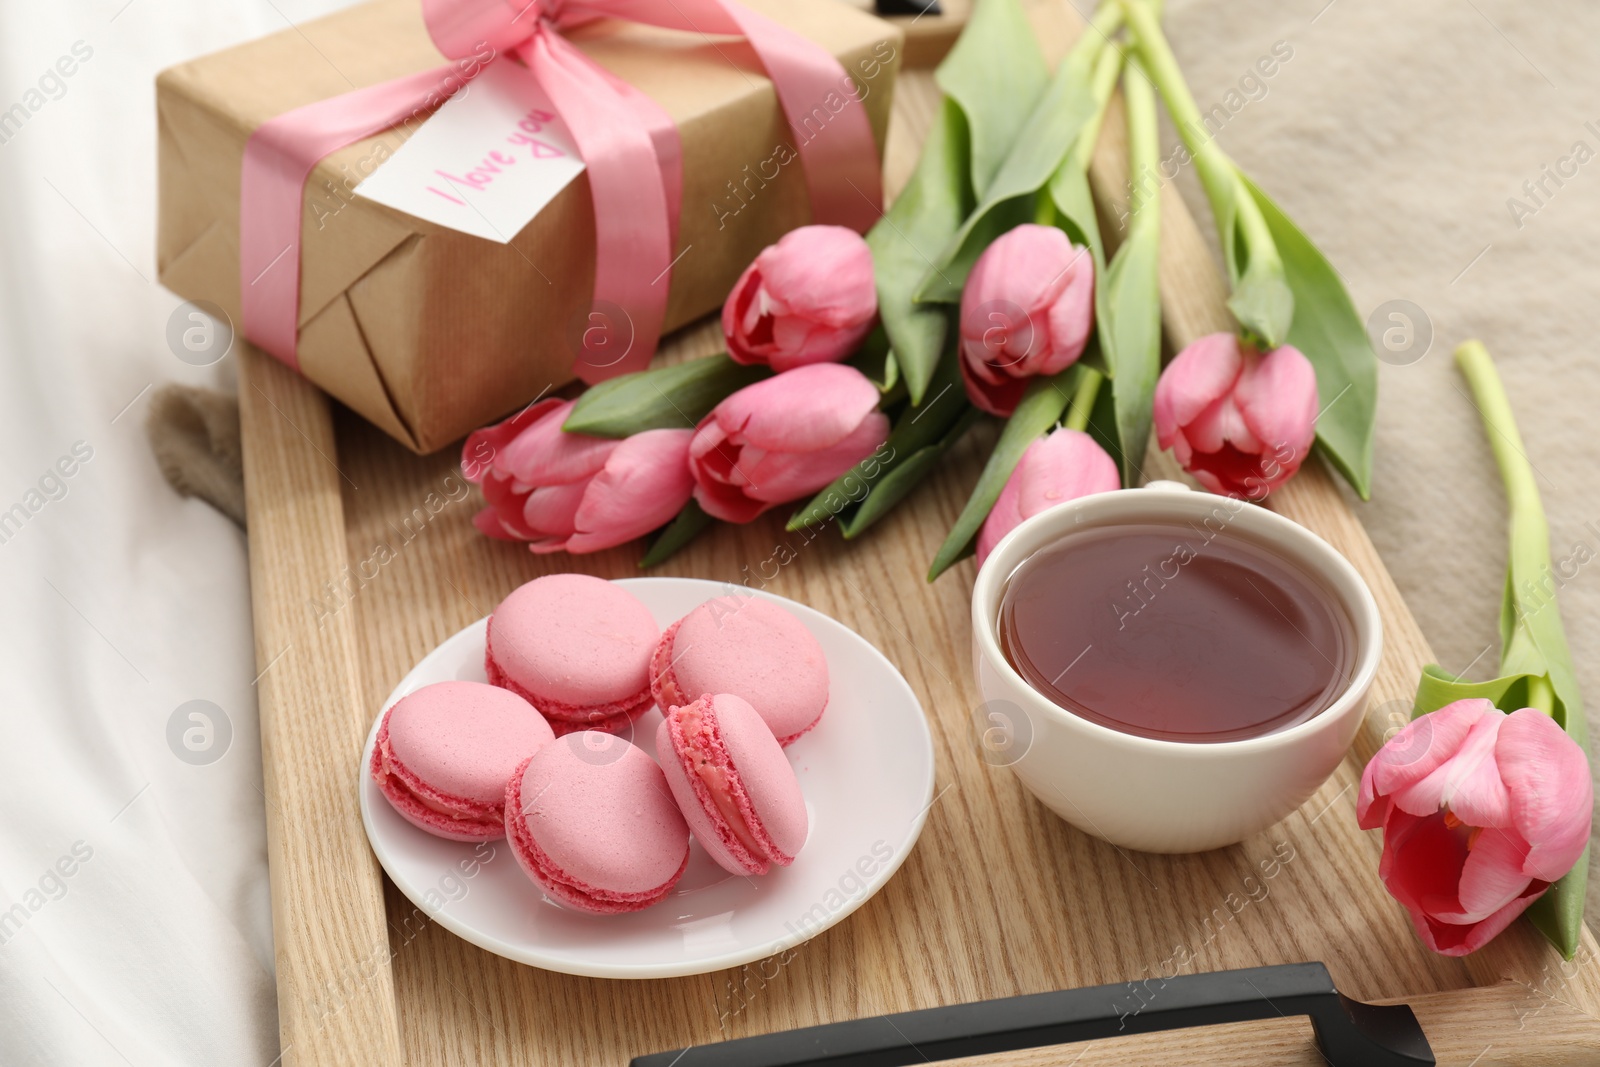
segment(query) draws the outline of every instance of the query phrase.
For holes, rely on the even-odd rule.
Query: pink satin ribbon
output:
[[[773,83],[803,165],[814,221],[865,231],[881,214],[880,168],[867,114],[840,63],[825,49],[731,0],[422,0],[425,21],[436,46],[453,61],[480,56],[484,47],[518,56],[536,78],[571,132],[586,166],[595,215],[596,260],[591,322],[605,331],[592,349],[587,342],[574,367],[577,376],[590,383],[647,366],[662,328],[671,274],[682,185],[680,141],[670,117],[648,97],[595,64],[561,35],[561,29],[604,16],[713,36],[741,36],[753,47]],[[470,74],[451,64],[298,108],[263,123],[246,144],[241,178],[241,287],[243,328],[245,336],[296,370],[303,188],[318,162],[331,152],[417,116]],[[611,321],[619,308],[626,322]]]

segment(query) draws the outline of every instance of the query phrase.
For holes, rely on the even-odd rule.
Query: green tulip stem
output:
[[[1178,131],[1195,164],[1198,176],[1214,209],[1220,212],[1224,205],[1233,205],[1254,266],[1281,274],[1281,263],[1269,228],[1258,204],[1245,188],[1237,167],[1215,142],[1188,87],[1156,15],[1144,0],[1120,0],[1146,71],[1162,97]]]
[[[1154,90],[1142,62],[1136,56],[1129,58],[1124,85],[1124,95],[1127,114],[1130,187],[1129,192],[1129,211],[1136,223],[1148,215],[1153,221],[1158,219],[1161,182],[1159,171],[1159,132]]]
[[[1096,60],[1091,82],[1096,108],[1094,115],[1082,128],[1069,154],[1069,165],[1079,169],[1087,169],[1097,143],[1109,101],[1121,72],[1125,56],[1121,47],[1114,43],[1103,48]]]
[[[1083,431],[1087,428],[1100,387],[1105,380],[1105,376],[1093,368],[1085,366],[1081,368],[1076,387],[1063,426],[1068,429]]]
[[[1034,223],[1043,226],[1058,226],[1059,215],[1055,208],[1053,199],[1045,189],[1037,196],[1035,206]]]
[[[1549,568],[1549,528],[1538,490],[1535,471],[1529,462],[1504,385],[1485,346],[1478,340],[1465,341],[1455,350],[1455,360],[1469,384],[1506,489],[1509,512],[1510,553],[1514,569],[1526,573],[1547,573]],[[1502,672],[1507,672],[1507,664],[1522,662],[1533,641],[1526,623],[1519,618],[1502,650]],[[1550,714],[1554,709],[1554,689],[1548,675],[1533,678],[1529,684],[1528,705]]]
[[[1109,39],[1121,26],[1123,12],[1117,0],[1107,0],[1097,11],[1094,19],[1078,39],[1071,54],[1063,63],[1076,62],[1092,66],[1090,81],[1096,106],[1094,114],[1084,125],[1060,164],[1061,168],[1086,170],[1098,139],[1108,103],[1121,71],[1124,55],[1122,47]],[[1036,201],[1033,221],[1039,225],[1060,226],[1061,216],[1047,190],[1042,190]]]
[[[1100,50],[1111,43],[1111,37],[1123,27],[1125,15],[1122,3],[1107,1],[1100,4],[1094,15],[1061,63],[1080,63],[1088,70],[1098,61]]]
[[[1540,711],[1547,715],[1554,716],[1555,698],[1553,686],[1548,676],[1540,676],[1529,680],[1526,706]]]

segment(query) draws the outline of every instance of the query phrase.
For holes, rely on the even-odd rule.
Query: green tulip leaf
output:
[[[714,520],[700,506],[697,501],[691,499],[673,520],[663,527],[638,563],[640,569],[652,568],[668,559],[711,525]]]
[[[1211,199],[1232,289],[1227,305],[1249,338],[1264,350],[1279,347],[1289,337],[1297,309],[1296,295],[1273,235],[1252,195],[1253,187],[1229,160],[1223,161],[1233,180],[1220,183],[1225,192]]]
[[[964,412],[937,443],[920,448],[898,462],[870,487],[869,492],[852,514],[841,523],[841,531],[846,540],[854,539],[881,519],[928,475],[938,468],[940,461],[949,448],[983,417],[983,413],[967,404]]]
[[[1370,498],[1377,391],[1377,362],[1363,322],[1335,269],[1309,238],[1263,193],[1246,178],[1241,178],[1264,218],[1281,258],[1284,276],[1293,294],[1293,321],[1285,340],[1306,355],[1316,372],[1321,412],[1316,424],[1318,447],[1363,500]]]
[[[977,535],[1009,477],[1030,445],[1058,422],[1071,399],[1069,384],[1083,370],[1075,365],[1052,377],[1034,379],[1003,429],[971,495],[931,565],[927,580],[932,582],[950,567],[974,552]]]
[[[1106,28],[1121,20],[1119,5],[1105,5],[1095,18],[1101,32],[1088,28],[1080,42],[1059,65],[1047,88],[1032,108],[988,187],[982,191],[978,204],[923,276],[915,298],[923,302],[958,303],[967,277],[982,252],[999,235],[1033,217],[1033,198],[1049,183],[1087,125],[1092,124],[1102,108],[1094,93],[1094,69]]]
[[[966,121],[958,105],[946,98],[928,136],[916,171],[884,216],[865,238],[872,253],[880,316],[889,343],[914,403],[921,401],[943,348],[948,327],[948,313],[944,308],[915,304],[914,291],[921,277],[969,209],[971,194],[966,185]]]
[[[567,432],[609,438],[622,438],[645,430],[669,428],[693,428],[723,399],[740,389],[772,375],[769,367],[739,365],[724,353],[616,377],[588,388],[578,399],[562,428]]]
[[[1160,218],[1159,147],[1155,93],[1137,57],[1130,57],[1124,87],[1128,124],[1130,174],[1134,175],[1127,233],[1097,288],[1098,332],[1108,368],[1114,414],[1114,442],[1109,452],[1117,458],[1123,486],[1132,487],[1142,482],[1142,466],[1151,432],[1153,395],[1160,372],[1162,338],[1159,275]]]
[[[1050,70],[1022,6],[1015,0],[986,1],[975,6],[965,28],[934,74],[939,88],[960,110],[966,120],[966,189],[981,191],[987,189],[1023,127],[1029,108],[1050,82]]]
[[[878,389],[880,394],[889,394],[900,382],[898,364],[890,347],[886,330],[881,321],[867,336],[857,351],[847,362],[863,373]]]
[[[1051,77],[1036,38],[1017,0],[988,0],[975,8],[968,24],[935,74],[945,95],[925,141],[917,167],[882,219],[866,235],[872,253],[881,320],[913,404],[922,402],[944,347],[949,319],[944,309],[916,304],[914,297],[924,273],[933,267],[1000,165],[1035,99],[1043,92]]]
[[[950,345],[940,363],[928,397],[922,405],[907,405],[899,414],[884,445],[836,479],[791,517],[785,528],[794,531],[822,524],[866,502],[874,491],[874,486],[917,453],[939,442],[970,408],[960,378],[955,347]],[[881,501],[873,506],[876,511],[886,511],[889,501]]]

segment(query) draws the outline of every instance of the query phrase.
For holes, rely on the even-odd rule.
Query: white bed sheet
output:
[[[180,301],[155,282],[155,73],[166,65],[310,18],[338,4],[234,1],[107,0],[85,3],[0,4],[0,114],[21,103],[29,116],[0,135],[0,516],[19,503],[23,510],[0,532],[0,1065],[237,1065],[265,1067],[279,1057],[244,536],[198,500],[180,500],[161,480],[141,428],[153,384],[174,381],[232,388],[232,359],[201,369],[176,359],[166,340],[168,319]],[[199,765],[178,759],[167,740],[168,719],[188,700],[208,700],[229,719],[233,739],[219,759]]]

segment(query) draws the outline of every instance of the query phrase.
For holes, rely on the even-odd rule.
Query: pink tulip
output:
[[[1357,810],[1360,827],[1385,831],[1379,872],[1391,894],[1408,910],[1420,938],[1436,952],[1457,957],[1478,950],[1505,928],[1577,862],[1589,838],[1593,791],[1587,759],[1579,745],[1548,715],[1528,707],[1506,716],[1485,699],[1462,699],[1414,720],[1381,748],[1363,772]]]
[[[980,531],[976,547],[977,563],[980,568],[998,542],[1024,520],[1060,503],[1095,493],[1112,491],[1121,487],[1117,464],[1086,432],[1063,428],[1032,442],[1004,486]]]
[[[978,258],[963,289],[960,314],[961,368],[968,395],[976,406],[992,414],[1010,416],[1032,377],[1057,373],[1074,363],[1083,353],[1093,321],[1094,263],[1087,250],[1073,245],[1064,232],[1054,227],[1024,223],[995,239]]]
[[[476,515],[473,523],[486,535],[501,539],[527,541],[533,552],[591,553],[633,540],[670,521],[690,498],[694,484],[686,463],[692,430],[652,429],[619,441],[564,432],[561,428],[574,402],[551,399],[530,406],[508,420],[470,434],[463,449],[462,470],[467,479],[481,485],[488,506]]]
[[[792,370],[741,389],[721,402],[698,426],[689,449],[689,465],[695,481],[694,497],[711,516],[731,522],[748,522],[773,505],[819,491],[876,450],[887,438],[890,420],[877,409],[878,389],[855,368],[835,363],[820,363]]]
[[[1154,422],[1160,446],[1171,449],[1179,463],[1211,492],[1254,500],[1262,498],[1293,476],[1309,453],[1315,434],[1314,425],[1319,413],[1316,377],[1310,362],[1298,349],[1285,345],[1263,354],[1241,345],[1237,336],[1220,332],[1195,341],[1176,356],[1161,375],[1154,394]]]
[[[722,310],[722,326],[730,357],[742,364],[765,364],[780,372],[812,363],[839,361],[854,352],[871,328],[878,310],[871,254],[862,236],[841,226],[815,225],[798,228],[761,252],[736,282]]]

